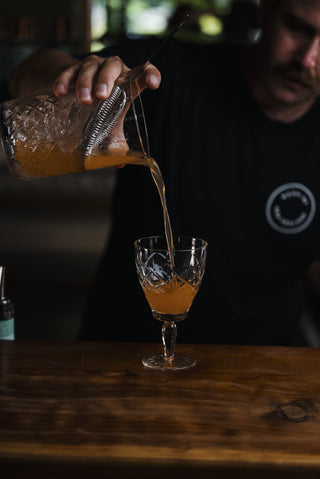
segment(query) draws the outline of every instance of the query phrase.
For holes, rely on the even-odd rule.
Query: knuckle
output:
[[[98,68],[99,66],[103,61],[103,59],[102,58],[97,56],[98,55],[90,55],[80,62],[80,65],[81,69],[92,68]]]
[[[123,63],[120,57],[116,55],[112,55],[114,56],[107,57],[105,61],[108,62],[112,63],[113,62],[120,62],[121,64]]]
[[[90,54],[88,58],[94,60],[94,61],[98,61],[102,60],[102,58],[95,54],[92,54],[91,56]]]
[[[83,60],[82,61],[83,63],[90,62],[88,63],[93,62],[98,62],[103,59],[97,55],[93,54],[88,56]]]
[[[117,70],[121,71],[123,70],[125,66],[123,61],[122,61],[120,57],[116,56],[110,56],[105,59],[103,65],[104,66],[107,68],[111,68],[113,67]]]
[[[84,70],[94,68],[96,66],[96,62],[92,59],[87,59],[86,61],[81,64],[81,70]]]

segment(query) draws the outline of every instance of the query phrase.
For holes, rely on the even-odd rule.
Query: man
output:
[[[208,259],[205,276],[188,318],[179,329],[180,341],[191,342],[286,345],[291,343],[302,309],[302,281],[304,273],[312,261],[320,257],[320,222],[317,217],[320,200],[320,100],[320,0],[261,0],[262,38],[256,46],[243,48],[214,46],[182,45],[174,41],[161,50],[152,64],[145,67],[141,81],[150,89],[143,93],[152,154],[159,163],[166,183],[168,204],[174,233],[198,236],[209,242]],[[159,341],[159,327],[153,319],[139,286],[134,269],[132,243],[138,237],[164,233],[159,200],[147,169],[129,165],[119,172],[119,182],[114,203],[114,227],[109,246],[101,261],[92,290],[81,335],[82,339]],[[126,74],[128,68],[144,62],[153,47],[147,42],[130,42],[101,53],[108,55],[107,59],[91,56],[79,62],[56,51],[45,55],[46,69],[39,61],[40,56],[36,56],[18,70],[13,80],[13,90],[20,95],[29,94],[50,83],[55,76],[54,90],[57,95],[65,95],[71,82],[75,82],[79,102],[90,103],[95,95],[102,100],[108,96],[117,77]],[[40,83],[31,85],[35,76]]]

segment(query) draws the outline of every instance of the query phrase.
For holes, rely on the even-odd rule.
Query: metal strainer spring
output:
[[[90,156],[95,148],[105,146],[109,136],[114,126],[121,116],[126,105],[127,99],[126,92],[118,86],[116,86],[109,97],[105,100],[99,103],[95,109],[91,114],[85,126],[82,134],[82,138],[80,146],[80,150],[84,157]]]

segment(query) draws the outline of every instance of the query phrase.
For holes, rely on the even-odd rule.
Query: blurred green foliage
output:
[[[133,36],[146,35],[160,35],[170,29],[171,23],[175,24],[175,18],[182,18],[183,14],[179,12],[189,10],[193,13],[180,35],[188,39],[197,40],[203,40],[220,34],[222,29],[221,17],[229,11],[232,0],[112,0],[93,0],[93,5],[105,11],[105,25],[103,31],[101,31],[101,13],[99,22],[92,26],[94,45],[93,50],[97,49],[101,46],[117,40],[125,35]]]

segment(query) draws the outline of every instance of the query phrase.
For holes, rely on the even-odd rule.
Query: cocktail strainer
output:
[[[99,103],[97,107],[93,110],[84,128],[80,145],[80,150],[84,157],[90,156],[97,148],[106,148],[108,144],[108,139],[114,127],[121,117],[124,112],[127,103],[133,100],[132,84],[143,69],[151,60],[162,47],[182,26],[188,18],[190,14],[186,14],[184,18],[179,23],[164,39],[150,55],[146,61],[127,79],[130,86],[130,91],[126,92],[124,88],[116,85],[113,90],[109,98]],[[137,114],[134,106],[132,103],[135,121],[137,125],[138,133],[141,143],[141,133],[137,121]],[[141,104],[140,94],[138,89],[139,100]],[[144,116],[143,116],[144,127],[146,127]],[[143,150],[145,146],[141,145]]]
[[[120,118],[124,110],[127,103],[127,95],[124,89],[116,85],[109,98],[99,103],[95,109],[91,114],[84,128],[80,145],[80,150],[85,158],[90,155],[97,148],[105,148],[107,144],[109,135],[117,122]]]

